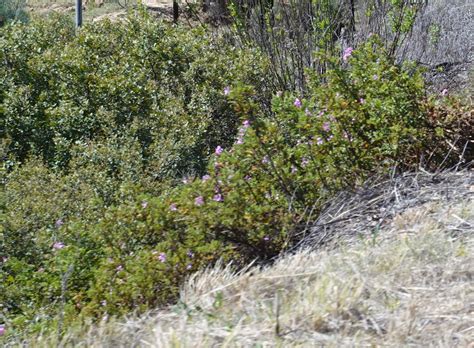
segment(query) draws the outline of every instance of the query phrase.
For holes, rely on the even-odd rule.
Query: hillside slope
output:
[[[360,222],[346,225],[338,234],[350,237],[341,242],[317,250],[309,248],[281,258],[273,266],[265,268],[250,267],[238,273],[233,272],[231,266],[218,265],[214,268],[195,274],[182,289],[180,303],[167,310],[153,312],[139,318],[129,318],[125,321],[104,320],[100,326],[91,328],[77,328],[64,337],[63,344],[73,346],[112,347],[123,346],[183,347],[234,346],[396,346],[425,346],[468,347],[474,340],[474,289],[473,285],[474,255],[474,171],[430,176],[418,190],[418,200],[414,199],[417,189],[411,189],[411,195],[398,194],[400,212],[387,220],[382,229],[371,233],[361,233]],[[57,344],[54,338],[42,337],[35,340],[34,346]],[[366,213],[366,232],[373,229]],[[359,207],[368,206],[369,201],[360,201]],[[437,189],[429,197],[427,193],[430,187]],[[358,233],[350,233],[353,227]]]

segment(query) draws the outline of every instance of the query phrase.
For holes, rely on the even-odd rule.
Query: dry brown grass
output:
[[[474,173],[464,172],[465,178],[461,197],[444,199],[442,194],[420,205],[407,208],[387,222],[378,234],[349,239],[335,247],[300,251],[279,260],[273,266],[265,268],[250,267],[236,274],[230,266],[219,265],[194,275],[183,288],[179,304],[170,308],[119,321],[113,320],[94,327],[74,329],[60,342],[50,337],[39,337],[29,343],[32,347],[58,345],[84,347],[201,347],[216,346],[257,347],[368,346],[471,347],[474,340]]]

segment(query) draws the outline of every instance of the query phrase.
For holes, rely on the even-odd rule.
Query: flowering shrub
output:
[[[31,57],[19,66],[32,66],[29,76],[14,70],[1,83],[12,88],[3,95],[2,104],[8,123],[3,151],[12,161],[1,174],[6,189],[0,234],[0,299],[10,325],[38,329],[59,318],[69,324],[77,317],[98,319],[135,310],[140,311],[175,300],[181,282],[193,272],[221,258],[238,266],[255,259],[267,262],[294,244],[331,195],[340,190],[354,187],[374,173],[395,168],[416,168],[420,158],[438,144],[438,154],[444,151],[444,141],[456,133],[451,111],[425,99],[422,78],[416,69],[394,65],[374,38],[360,48],[347,50],[342,57],[326,58],[331,69],[323,76],[311,75],[308,80],[309,94],[304,96],[278,91],[271,102],[272,112],[266,114],[258,102],[263,93],[258,84],[259,71],[254,71],[245,54],[232,52],[219,63],[217,52],[205,53],[191,34],[177,34],[160,25],[139,23],[132,20],[114,40],[101,39],[109,24],[87,29],[61,51],[50,50],[40,57]],[[153,38],[147,51],[124,34],[136,30],[142,36]],[[32,78],[45,73],[44,85],[51,79],[60,85],[42,93]],[[14,162],[33,154],[41,155],[48,165],[33,159],[20,166]],[[162,75],[148,82],[146,73],[156,62]],[[55,134],[44,147],[36,138],[22,138],[25,134],[43,136]],[[24,97],[31,101],[23,119],[18,111],[25,106],[18,101]],[[89,60],[87,66],[72,57],[77,52]],[[246,67],[230,67],[229,63],[239,58]],[[183,168],[190,169],[183,182],[178,184]],[[102,64],[97,56],[87,57],[89,52],[97,52],[107,63]],[[171,34],[171,42],[163,42],[163,31]],[[75,103],[71,90],[81,95],[79,104]],[[203,57],[215,65],[211,68],[203,66]],[[231,84],[233,74],[246,77]],[[44,60],[56,65],[48,72]],[[59,82],[62,75],[72,77],[68,82]],[[115,45],[127,47],[126,51],[116,50]],[[9,46],[6,56],[17,49]],[[64,170],[53,170],[54,162]],[[124,65],[113,65],[113,58]],[[168,88],[156,86],[158,80]],[[202,44],[213,46],[203,39]]]
[[[28,25],[17,23],[0,28],[0,103],[2,172],[1,180],[6,190],[1,202],[0,255],[5,261],[0,262],[0,301],[9,318],[15,318],[15,326],[41,327],[43,320],[49,321],[62,311],[65,320],[74,319],[95,296],[89,284],[101,284],[102,270],[106,275],[111,266],[129,269],[118,240],[110,245],[103,235],[116,221],[100,224],[104,229],[96,235],[97,221],[106,221],[105,212],[117,205],[135,204],[136,198],[143,194],[158,195],[165,191],[184,174],[203,171],[216,145],[229,146],[240,120],[225,95],[225,89],[234,80],[257,85],[264,96],[265,64],[256,51],[235,49],[208,35],[204,29],[191,30],[169,26],[139,13],[118,24],[104,21],[84,27],[77,34],[68,18],[55,16],[47,20],[34,20]],[[196,257],[195,261],[184,263],[175,273],[176,281],[164,280],[169,285],[154,301],[147,294],[145,304],[162,303],[176,294],[178,280],[205,262]],[[160,242],[169,247],[173,242],[158,234],[151,238],[138,239],[130,248],[129,260],[140,254],[153,253]],[[100,301],[109,301],[109,306],[99,306],[103,312],[116,313],[137,303],[127,298],[125,290],[121,291],[124,304],[115,305],[110,296],[100,295]],[[159,264],[162,268],[174,259],[173,255],[163,255]],[[140,290],[144,281],[133,278]],[[117,228],[116,238],[123,237]]]
[[[98,270],[97,277],[102,280],[94,285],[93,308],[101,312],[100,303],[104,293],[113,294],[107,310],[112,312],[111,303],[115,303],[119,311],[136,308],[137,303],[169,299],[152,292],[153,284],[176,294],[179,282],[195,265],[204,265],[221,257],[243,264],[253,259],[269,260],[297,241],[307,222],[316,215],[328,198],[340,189],[354,187],[374,173],[387,171],[397,165],[404,169],[417,167],[420,154],[431,149],[433,143],[442,139],[431,132],[431,124],[427,116],[421,76],[392,64],[374,39],[359,49],[351,51],[346,60],[348,65],[342,68],[336,66],[322,78],[314,76],[311,81],[311,94],[305,98],[281,92],[273,100],[274,117],[262,117],[258,108],[251,98],[252,88],[234,85],[227,93],[236,110],[240,110],[243,119],[231,147],[217,146],[206,175],[186,179],[185,183],[156,198],[147,197],[146,209],[142,210],[137,204],[112,211],[105,224],[99,224],[93,234],[107,239],[110,250],[116,255],[127,255],[122,262],[125,268],[143,267],[143,274],[157,274],[157,278],[148,282],[134,272],[122,273],[121,277],[113,278],[117,262],[103,265],[110,271]],[[134,294],[150,293],[150,298],[137,301]],[[193,254],[192,264],[187,254],[190,250]],[[142,258],[154,259],[145,263]],[[136,249],[144,248],[138,255]]]

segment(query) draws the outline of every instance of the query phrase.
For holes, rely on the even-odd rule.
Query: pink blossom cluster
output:
[[[239,129],[238,136],[236,143],[237,144],[243,144],[243,140],[248,128],[250,127],[250,121],[246,120],[245,120],[242,125]]]
[[[353,48],[352,47],[348,47],[344,50],[343,55],[343,61],[346,62],[347,62],[347,60],[351,57],[353,50]]]

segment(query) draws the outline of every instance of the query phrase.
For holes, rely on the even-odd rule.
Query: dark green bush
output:
[[[78,144],[89,145],[97,140],[134,142],[139,148],[143,167],[152,167],[157,177],[169,177],[186,171],[202,171],[212,148],[219,143],[225,143],[235,131],[237,118],[223,95],[224,88],[233,81],[261,85],[264,77],[264,67],[256,52],[237,50],[211,37],[202,29],[173,28],[143,15],[132,15],[125,21],[114,23],[105,21],[85,27],[75,36],[70,22],[64,21],[36,22],[26,26],[18,24],[4,28],[0,40],[0,74],[5,77],[0,81],[0,87],[4,92],[0,101],[4,115],[4,133],[9,140],[8,153],[12,159],[21,162],[31,155],[41,156],[51,166],[67,169],[73,147]]]

